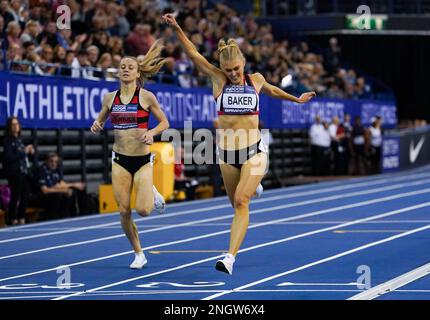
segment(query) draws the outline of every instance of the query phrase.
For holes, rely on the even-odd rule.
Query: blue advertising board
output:
[[[18,117],[25,128],[89,128],[101,109],[101,102],[104,95],[108,92],[118,90],[118,82],[44,76],[22,75],[0,72],[0,125],[5,123],[7,117],[14,115]],[[392,128],[397,124],[396,105],[390,102],[354,100],[343,100],[316,98],[305,104],[299,104],[262,95],[260,99],[260,117],[266,128],[307,128],[313,123],[315,115],[321,115],[323,119],[329,120],[334,116],[343,117],[344,113],[349,113],[352,117],[360,116],[364,125],[369,124],[372,117],[376,115],[382,116],[384,128]],[[149,84],[144,87],[154,93],[166,115],[172,128],[184,128],[184,121],[192,121],[193,128],[213,128],[213,120],[217,117],[215,101],[209,88],[182,88],[171,85]],[[155,126],[156,120],[151,116],[149,126]]]

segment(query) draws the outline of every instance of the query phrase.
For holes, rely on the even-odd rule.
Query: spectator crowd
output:
[[[323,120],[318,114],[309,130],[309,136],[311,148],[312,170],[312,174],[316,176],[341,175],[353,175],[376,174],[381,173],[381,163],[382,131],[381,127],[382,123],[382,118],[378,116],[371,119],[371,124],[368,128],[363,125],[359,116],[355,117],[352,125],[350,114],[345,114],[342,122],[336,115],[330,122]]]
[[[247,60],[247,73],[261,72],[269,82],[291,92],[316,91],[318,95],[333,98],[367,98],[372,92],[364,77],[359,76],[353,69],[341,68],[341,49],[336,38],[331,38],[325,52],[319,53],[313,52],[307,42],[290,43],[287,39],[276,40],[271,25],[267,23],[258,23],[251,13],[240,14],[222,2],[197,0],[175,0],[171,1],[159,0],[119,0],[115,1],[101,0],[0,0],[0,39],[3,56],[2,63],[9,63],[11,70],[49,75],[54,74],[65,76],[78,77],[115,79],[121,57],[125,55],[143,56],[157,37],[164,39],[165,47],[163,55],[169,59],[159,78],[154,80],[164,83],[174,83],[183,87],[208,86],[208,81],[193,65],[183,52],[171,28],[161,21],[162,13],[175,12],[178,21],[199,51],[212,63],[218,64],[216,47],[219,39],[233,37],[239,44]],[[71,29],[57,29],[57,8],[65,3],[71,10]]]

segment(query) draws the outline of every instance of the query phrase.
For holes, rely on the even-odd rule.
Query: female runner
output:
[[[162,19],[168,24],[173,27],[178,38],[187,54],[199,70],[208,76],[212,83],[213,94],[216,101],[220,128],[219,150],[220,166],[226,191],[235,212],[231,227],[229,250],[224,259],[217,261],[216,266],[217,270],[232,274],[234,261],[247,231],[249,220],[249,205],[250,199],[256,192],[265,173],[268,162],[267,153],[267,148],[261,140],[258,128],[259,118],[259,93],[262,92],[272,97],[303,103],[307,102],[315,96],[315,92],[307,92],[297,98],[268,83],[260,73],[250,74],[244,74],[246,60],[234,39],[229,39],[227,43],[223,40],[219,41],[218,48],[220,69],[211,64],[199,53],[178,24],[172,14],[165,14]]]
[[[136,211],[141,216],[148,216],[155,207],[161,214],[164,210],[165,201],[153,185],[153,172],[152,161],[149,147],[153,142],[153,137],[169,127],[169,123],[154,94],[142,88],[145,78],[158,72],[165,62],[160,56],[163,47],[158,39],[151,47],[143,59],[138,62],[136,58],[128,56],[123,57],[120,63],[119,77],[120,81],[120,89],[106,94],[103,98],[102,109],[98,117],[94,122],[91,128],[92,133],[96,133],[102,130],[106,119],[110,117],[114,130],[114,142],[112,156],[112,183],[114,195],[119,207],[122,227],[135,252],[135,258],[129,268],[140,269],[148,262],[141,248],[137,227],[131,216],[130,198],[133,184],[136,192]],[[155,128],[148,129],[149,115],[151,111],[159,123]]]

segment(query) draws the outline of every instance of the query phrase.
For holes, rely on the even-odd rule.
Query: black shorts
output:
[[[264,143],[260,139],[257,143],[242,149],[236,150],[224,150],[219,147],[219,157],[222,161],[235,167],[241,170],[242,165],[248,160],[253,157],[253,156],[262,152],[267,152],[267,148]]]
[[[112,161],[115,162],[128,171],[132,176],[141,168],[146,164],[151,162],[151,153],[141,156],[131,156],[123,155],[113,151],[112,154]]]

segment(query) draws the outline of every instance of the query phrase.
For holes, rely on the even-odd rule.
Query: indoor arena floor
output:
[[[228,247],[230,227],[233,211],[226,197],[197,201],[169,204],[165,214],[142,218],[133,213],[148,262],[142,270],[132,270],[128,268],[134,257],[129,244],[121,229],[118,213],[94,215],[0,229],[0,299],[107,299],[206,300],[219,299],[236,300],[393,299],[430,299],[430,165],[415,170],[332,182],[327,182],[265,191],[261,198],[251,200],[249,229],[234,266],[233,276],[215,270],[215,264]]]

